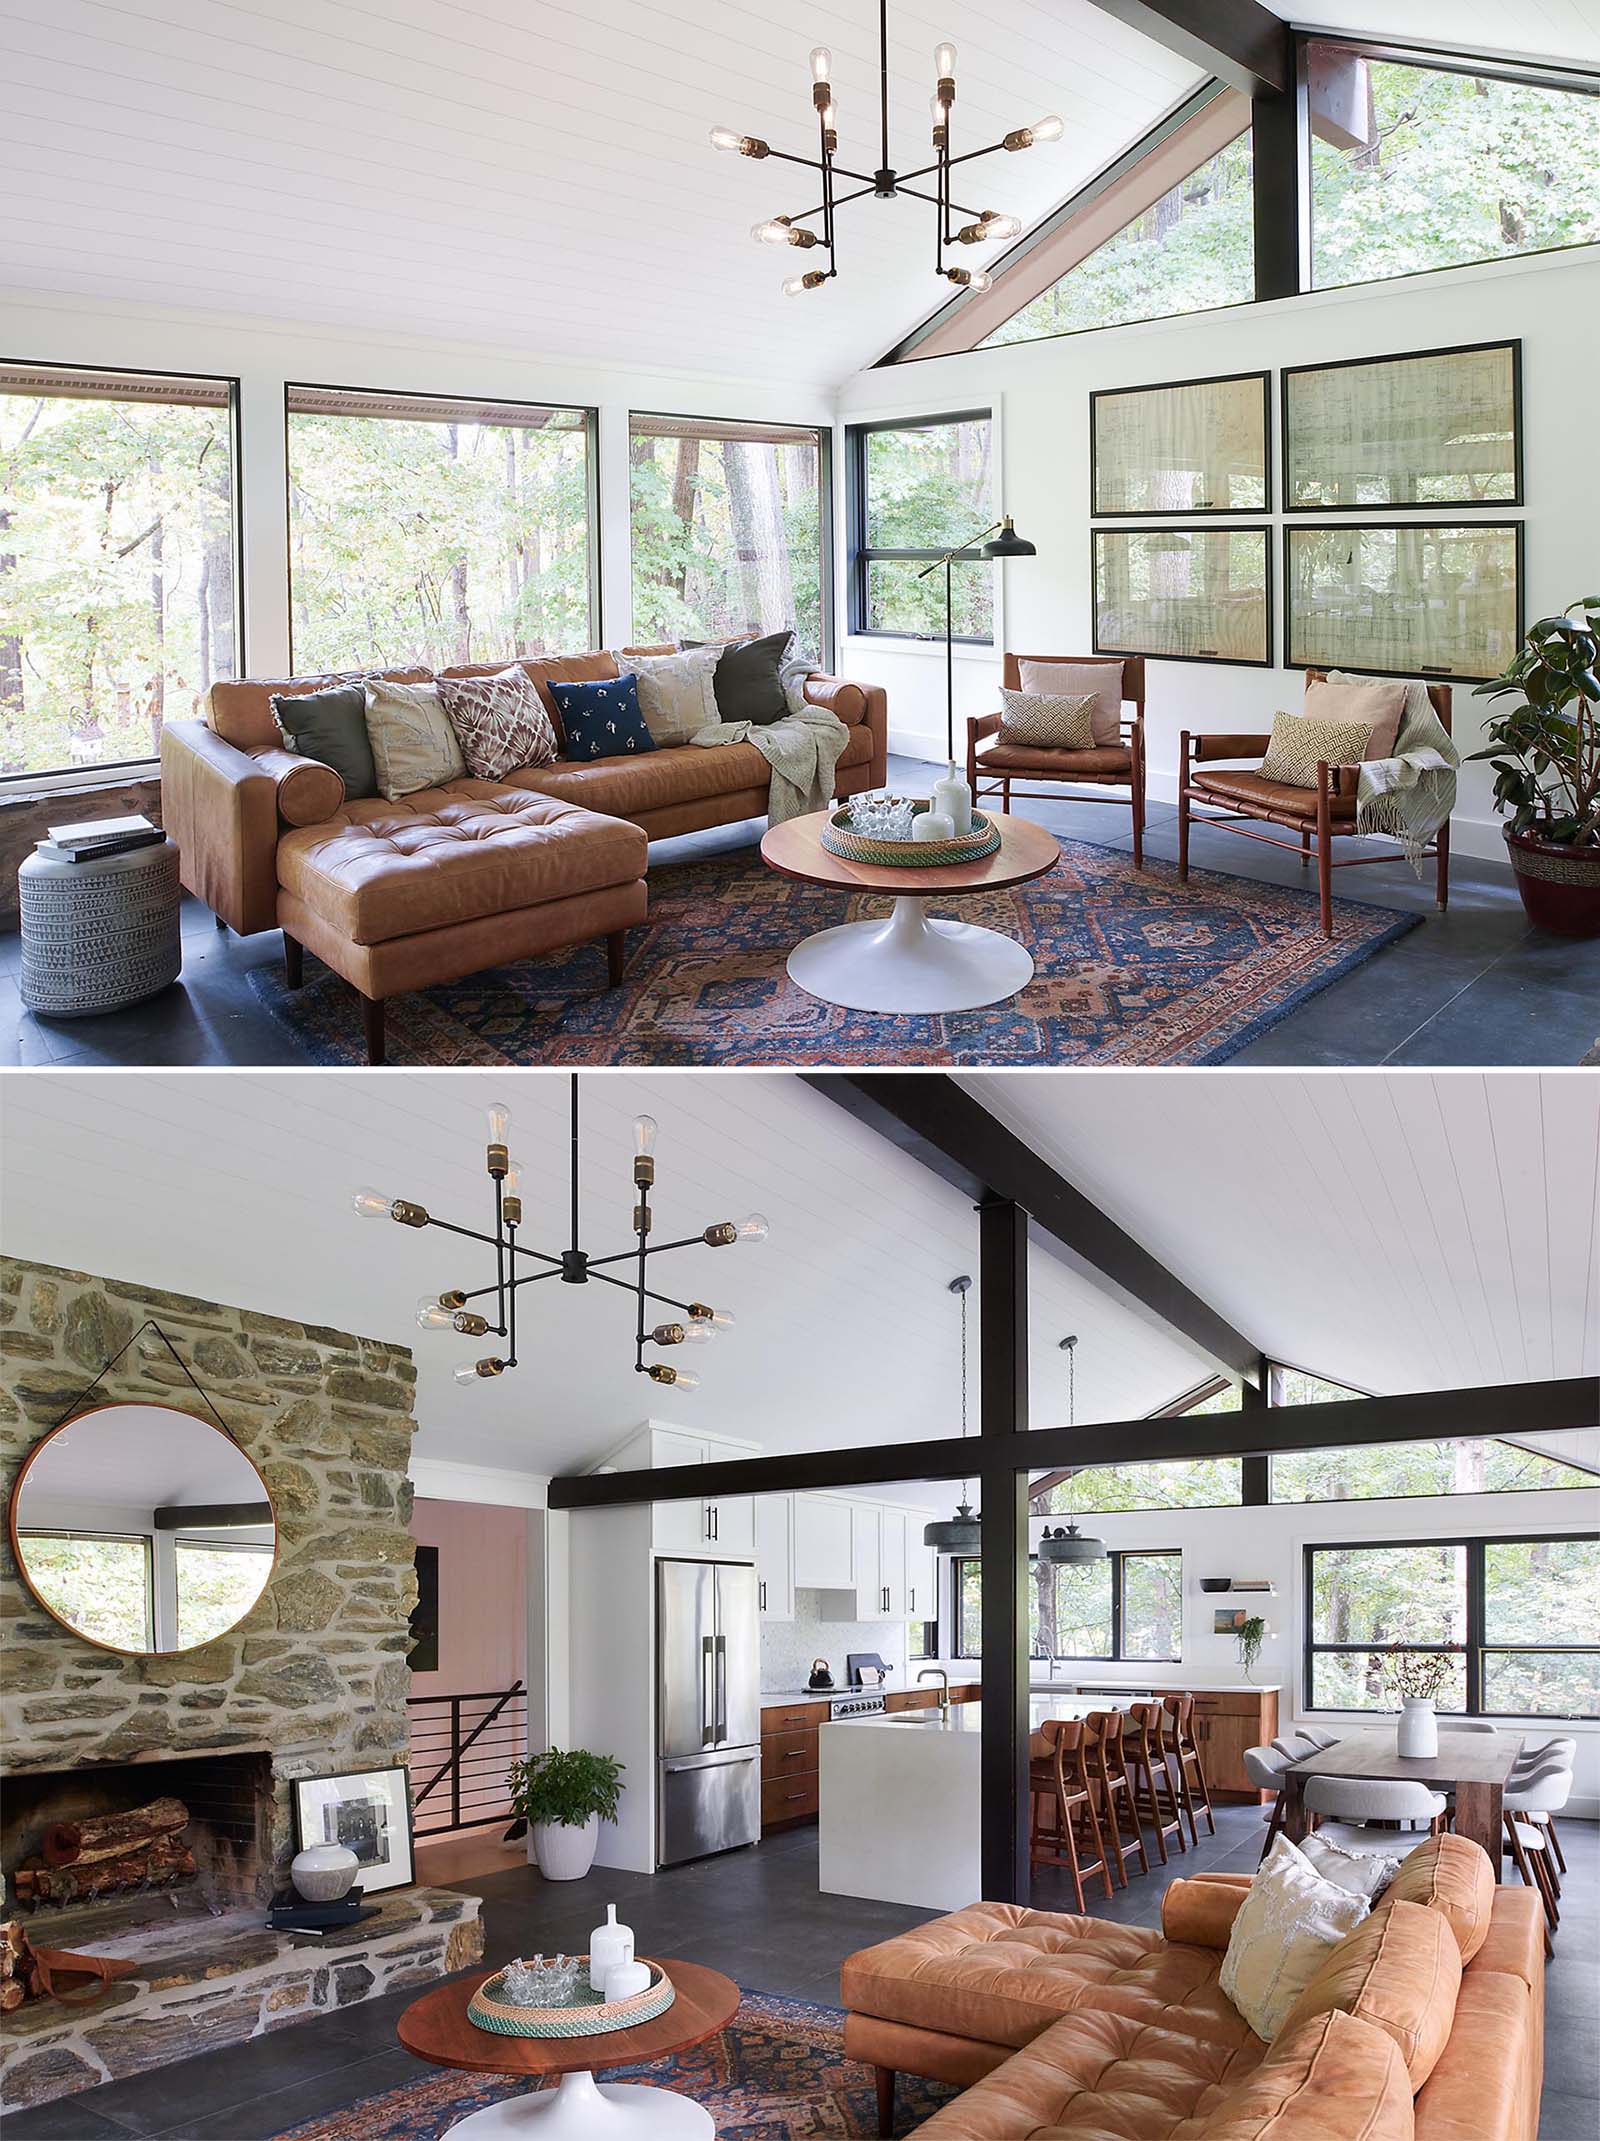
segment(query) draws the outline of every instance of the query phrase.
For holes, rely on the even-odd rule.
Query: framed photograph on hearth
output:
[[[360,1865],[357,1879],[364,1895],[410,1884],[414,1879],[412,1823],[407,1770],[395,1765],[377,1769],[338,1773],[293,1781],[298,1849],[325,1843],[341,1844],[354,1852]]]
[[[1498,676],[1518,649],[1523,629],[1523,531],[1521,522],[1411,522],[1386,524],[1289,525],[1284,528],[1285,667],[1354,669],[1365,673],[1478,681]]]
[[[1269,667],[1273,645],[1269,532],[1265,527],[1199,528],[1093,530],[1094,652]]]
[[[1507,341],[1284,369],[1281,384],[1285,512],[1367,512],[1388,507],[1506,506],[1523,504],[1521,425],[1521,342]]]
[[[1103,517],[1264,512],[1270,504],[1270,390],[1267,372],[1250,373],[1118,390],[1098,390],[1090,393],[1091,514]]]

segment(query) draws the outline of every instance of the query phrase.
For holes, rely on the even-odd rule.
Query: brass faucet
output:
[[[941,1667],[931,1666],[919,1671],[917,1678],[919,1684],[932,1677],[937,1677],[941,1684],[938,1702],[938,1706],[942,1716],[947,1715],[950,1705],[949,1682],[948,1672]]]

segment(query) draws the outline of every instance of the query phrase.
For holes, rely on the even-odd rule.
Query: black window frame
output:
[[[1577,1531],[1551,1533],[1455,1534],[1413,1538],[1307,1541],[1303,1548],[1302,1701],[1307,1714],[1366,1716],[1377,1713],[1318,1704],[1315,1700],[1314,1659],[1319,1655],[1372,1655],[1375,1650],[1397,1649],[1411,1652],[1463,1657],[1465,1665],[1464,1709],[1439,1712],[1451,1716],[1590,1722],[1600,1721],[1600,1712],[1492,1710],[1483,1707],[1483,1667],[1485,1654],[1533,1652],[1581,1655],[1600,1654],[1600,1644],[1511,1644],[1488,1641],[1486,1549],[1497,1545],[1588,1544],[1593,1535]],[[1314,1640],[1314,1555],[1323,1552],[1372,1552],[1400,1548],[1461,1548],[1465,1551],[1466,1629],[1464,1640],[1457,1644],[1338,1644]]]
[[[1112,1566],[1111,1599],[1112,1650],[1108,1653],[1055,1653],[1060,1662],[1143,1665],[1182,1662],[1182,1619],[1180,1606],[1178,1653],[1162,1656],[1127,1653],[1125,1645],[1125,1599],[1126,1563],[1142,1559],[1174,1558],[1178,1561],[1181,1599],[1183,1550],[1181,1546],[1128,1549],[1110,1548],[1106,1557]],[[966,1562],[977,1561],[981,1572],[981,1558],[973,1555],[952,1556],[951,1579],[953,1588],[952,1617],[954,1640],[951,1656],[964,1660],[981,1660],[981,1649],[963,1649],[967,1636],[963,1613],[963,1579]],[[1029,1554],[1030,1584],[1039,1565],[1039,1555]]]
[[[943,548],[872,547],[867,542],[868,511],[867,476],[869,453],[867,441],[872,435],[892,431],[932,429],[942,425],[982,422],[994,425],[994,409],[990,406],[852,423],[846,426],[846,519],[848,535],[847,627],[851,636],[876,638],[910,644],[943,644],[944,634],[891,631],[869,626],[869,568],[874,561],[934,563],[944,556]],[[952,634],[952,645],[994,647],[995,637],[958,634]],[[980,550],[957,551],[956,562],[983,562]]]

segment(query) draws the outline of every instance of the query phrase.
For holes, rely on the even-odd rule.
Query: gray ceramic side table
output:
[[[146,998],[177,979],[181,966],[178,848],[167,841],[75,864],[32,854],[19,867],[22,956],[20,988],[23,1002],[42,1017],[69,1018],[117,1010]]]

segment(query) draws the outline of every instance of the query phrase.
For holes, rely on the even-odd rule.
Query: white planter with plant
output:
[[[1397,1652],[1391,1655],[1385,1677],[1401,1705],[1396,1738],[1396,1753],[1403,1759],[1430,1759],[1438,1753],[1438,1732],[1435,1704],[1450,1680],[1454,1660],[1442,1653]]]
[[[507,1780],[512,1809],[528,1823],[532,1850],[542,1875],[551,1881],[583,1878],[594,1864],[600,1820],[617,1820],[623,1764],[610,1757],[583,1750],[562,1750],[551,1748],[513,1764]]]

